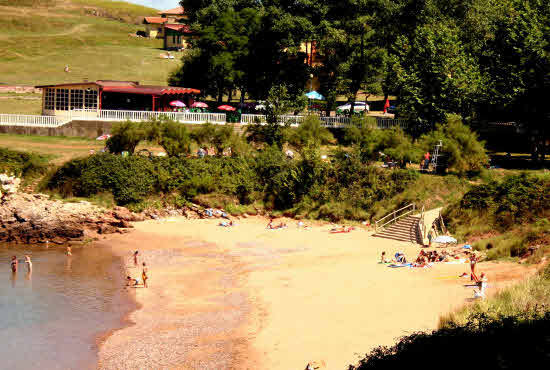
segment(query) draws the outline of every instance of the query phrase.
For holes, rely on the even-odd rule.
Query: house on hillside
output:
[[[192,38],[197,37],[195,33],[191,30],[189,26],[184,24],[164,24],[164,50],[176,50],[185,49],[190,46],[189,42]]]
[[[162,39],[164,40],[163,47],[166,50],[177,50],[189,48],[189,40],[195,36],[187,23],[188,17],[185,12],[184,8],[180,6],[176,8],[162,11],[160,11],[158,17],[145,17],[144,22],[143,22],[146,26],[146,33],[148,37]]]
[[[151,38],[164,39],[164,25],[167,21],[167,19],[162,17],[145,17],[143,22],[145,26],[145,30],[147,37]]]
[[[200,90],[180,87],[158,86],[140,85],[139,82],[125,81],[99,80],[94,82],[83,81],[85,82],[37,86],[43,90],[42,103],[42,114],[63,117],[68,117],[75,113],[85,113],[88,118],[98,117],[101,110],[118,111],[173,111],[169,103],[178,100],[189,106],[193,104],[195,95],[200,94]]]

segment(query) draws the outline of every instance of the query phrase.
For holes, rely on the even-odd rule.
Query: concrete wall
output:
[[[109,134],[114,122],[84,121],[73,121],[65,125],[56,128],[40,127],[7,126],[0,126],[0,133],[26,135],[49,136],[66,136],[92,138],[95,138],[104,134]]]
[[[94,139],[104,134],[110,134],[112,126],[115,122],[89,121],[79,121],[75,120],[70,122],[67,124],[56,128],[36,127],[10,126],[6,126],[0,125],[0,133],[9,134],[48,136],[56,136],[79,137]],[[233,125],[235,132],[242,133],[246,127],[238,124]],[[200,127],[200,125],[194,124],[187,125],[187,127],[192,130]]]

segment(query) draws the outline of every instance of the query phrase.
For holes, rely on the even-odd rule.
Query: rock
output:
[[[131,228],[130,220],[144,219],[143,215],[136,215],[121,207],[112,212],[107,212],[103,209],[93,205],[88,202],[68,203],[52,200],[47,195],[37,194],[15,193],[7,195],[0,199],[0,242],[30,243],[31,244],[49,241],[56,244],[64,244],[68,242],[81,240],[85,237],[97,237],[97,233],[104,234],[116,233],[120,228]],[[115,212],[120,218],[114,217]]]
[[[117,227],[107,224],[101,224],[100,226],[99,224],[98,233],[101,234],[112,234],[117,232],[118,231]]]
[[[143,221],[145,220],[145,216],[143,214],[139,214],[133,213],[129,210],[127,208],[121,207],[115,207],[112,213],[114,218],[121,220],[132,222],[139,221]]]

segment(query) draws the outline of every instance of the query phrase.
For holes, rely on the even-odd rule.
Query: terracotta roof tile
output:
[[[158,17],[145,17],[144,19],[144,23],[155,24],[162,24],[167,22],[167,20],[166,18]]]

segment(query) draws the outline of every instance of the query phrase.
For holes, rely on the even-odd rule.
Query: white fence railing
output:
[[[68,112],[66,116],[48,116],[5,114],[0,114],[0,125],[4,125],[36,127],[57,127],[73,120],[118,121],[143,121],[164,116],[181,123],[198,124],[209,122],[217,124],[224,124],[228,121],[225,113],[194,113],[172,112],[134,111],[110,110],[99,110],[101,111],[81,109]],[[351,122],[350,117],[320,117],[323,126],[329,128],[342,128],[350,126]],[[380,129],[390,129],[396,127],[404,129],[408,128],[405,120],[376,117],[377,127]],[[265,125],[267,116],[255,114],[242,114],[240,123],[244,125],[260,123]],[[280,124],[289,124],[293,126],[299,125],[306,117],[301,115],[284,115],[280,117]]]
[[[63,125],[69,121],[53,116],[26,115],[12,114],[0,114],[0,125],[5,126],[14,126],[37,127],[57,127]]]
[[[98,112],[91,110],[75,110],[71,112],[72,119],[95,120],[120,121],[130,120],[131,121],[144,121],[163,116],[178,122],[187,123],[202,123],[206,122],[217,123],[226,123],[226,115],[221,113],[194,113],[172,112],[135,111],[111,110],[101,110]]]

